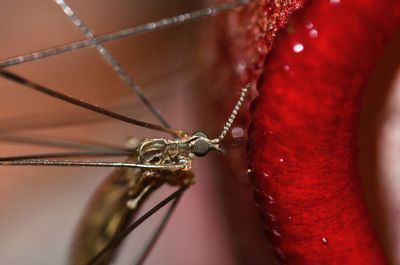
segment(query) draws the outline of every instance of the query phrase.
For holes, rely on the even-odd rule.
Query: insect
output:
[[[205,133],[200,131],[190,135],[184,132],[172,130],[177,138],[173,139],[160,138],[156,139],[145,139],[141,141],[133,148],[127,162],[86,161],[80,160],[58,160],[40,159],[10,158],[0,160],[0,165],[7,166],[65,166],[70,167],[74,166],[87,167],[109,167],[126,168],[111,176],[112,181],[106,179],[108,193],[115,193],[116,186],[122,186],[123,193],[119,194],[116,199],[114,194],[112,205],[103,202],[107,209],[101,208],[103,212],[99,213],[99,202],[95,203],[94,210],[90,211],[82,232],[78,241],[87,241],[87,246],[78,243],[77,253],[72,254],[74,260],[72,264],[79,264],[95,255],[94,263],[108,249],[113,238],[121,232],[125,225],[139,207],[142,201],[153,191],[165,183],[186,188],[194,183],[194,176],[191,171],[193,156],[203,157],[210,151],[222,151],[220,144],[229,130],[243,102],[248,91],[251,87],[250,82],[243,90],[219,137],[211,140]],[[2,70],[0,76],[20,83],[43,92],[52,93],[59,98],[64,98],[73,102],[77,100],[37,84],[33,83],[18,76]],[[99,111],[102,109],[86,103],[80,106],[90,107]],[[92,215],[102,215],[102,221]],[[157,126],[145,123],[145,127],[151,126],[158,128]],[[108,263],[110,259],[104,259],[104,264]],[[109,195],[101,190],[102,196]],[[169,133],[172,129],[164,129]]]
[[[128,220],[132,217],[134,210],[140,208],[141,203],[151,192],[164,183],[168,183],[185,188],[193,183],[194,178],[190,170],[192,159],[194,155],[200,156],[204,155],[209,151],[221,151],[220,142],[228,131],[249,87],[244,88],[241,96],[220,137],[210,140],[206,134],[199,132],[190,135],[180,131],[169,128],[168,124],[160,117],[160,121],[164,126],[155,125],[138,121],[73,98],[60,93],[6,70],[1,70],[0,75],[5,78],[51,96],[123,121],[166,132],[171,134],[176,138],[172,139],[161,138],[141,140],[137,145],[126,150],[122,150],[119,154],[124,153],[130,156],[129,160],[125,162],[92,161],[80,160],[52,160],[46,158],[77,156],[91,154],[87,153],[52,154],[27,157],[11,157],[2,160],[1,165],[17,165],[64,166],[123,167],[117,171],[116,176],[131,178],[130,183],[124,186],[125,190],[124,197],[117,201],[116,209],[111,209],[110,217],[104,212],[105,217],[109,217],[109,223],[116,219],[124,219]],[[97,38],[84,28],[81,28],[88,40],[73,45],[73,47],[85,46],[95,46],[107,62],[108,55],[99,43],[106,41],[109,37]],[[123,225],[117,225],[113,227],[106,225],[109,233],[105,241],[92,252],[85,250],[81,251],[86,257],[82,260],[86,260],[105,246],[107,242],[121,232]],[[27,62],[41,57],[45,57],[64,50],[58,48],[51,51],[43,52],[24,57],[19,57],[13,60],[3,61],[2,68],[19,62]],[[194,19],[196,15],[185,16],[181,15],[168,22],[150,23],[143,28],[147,30],[166,26],[172,23],[182,23],[189,18]],[[226,9],[230,9],[245,3],[245,1],[239,1],[231,5],[227,5],[214,9],[207,9],[195,14],[211,15]],[[67,15],[74,14],[64,1],[56,1]],[[123,70],[111,59],[109,63],[118,74],[124,76]],[[102,262],[108,262],[112,255],[112,251],[104,255]],[[75,17],[71,16],[72,21],[78,26],[84,25]],[[144,103],[158,116],[157,111],[150,103]],[[89,247],[94,247],[93,241],[88,243]],[[132,176],[141,176],[133,181]],[[80,253],[72,254],[80,258]],[[139,92],[140,97],[145,97]]]

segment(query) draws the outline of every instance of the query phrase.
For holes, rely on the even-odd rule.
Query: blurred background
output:
[[[184,196],[160,240],[149,257],[146,264],[273,264],[270,248],[264,236],[262,225],[252,201],[252,188],[244,166],[235,167],[234,175],[229,168],[229,164],[243,163],[244,138],[231,150],[228,164],[217,154],[195,160],[194,167],[198,182]],[[69,250],[76,227],[94,190],[110,173],[112,169],[23,167],[1,167],[0,172],[0,264],[67,264]],[[223,94],[217,92],[210,74],[214,70],[217,18],[209,18],[147,34],[126,38],[104,44],[174,127],[191,132],[201,129],[212,136],[222,128],[223,123],[215,118],[209,104],[215,101],[218,93],[220,102],[224,100]],[[375,70],[364,98],[360,127],[360,166],[364,182],[365,196],[378,233],[392,264],[400,264],[400,232],[397,220],[400,212],[400,163],[400,104],[400,32],[388,46]],[[5,156],[62,151],[60,148],[24,144],[12,142],[5,132],[97,142],[123,146],[130,135],[137,138],[166,136],[161,133],[137,127],[96,115],[0,78],[0,156]],[[92,47],[37,61],[6,68],[31,80],[72,96],[129,116],[153,123],[158,122]],[[0,60],[51,47],[84,39],[83,35],[53,1],[3,0],[0,4]],[[80,1],[70,0],[68,4],[97,36],[208,6],[214,3],[198,0],[187,1],[181,0],[166,1],[154,0]],[[116,264],[127,264],[132,261],[162,217],[163,210],[133,233],[122,247]],[[170,193],[174,189],[164,188],[158,192],[146,206],[148,208]],[[234,138],[243,137],[238,126]]]

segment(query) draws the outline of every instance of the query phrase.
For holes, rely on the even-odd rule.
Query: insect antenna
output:
[[[218,138],[217,138],[220,143],[223,140],[230,129],[237,115],[239,110],[245,99],[247,94],[250,89],[252,84],[250,83],[248,83],[241,91],[240,96],[233,109],[228,119],[224,125],[223,129]]]

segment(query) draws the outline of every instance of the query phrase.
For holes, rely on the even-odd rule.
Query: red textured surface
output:
[[[227,17],[223,17],[220,23],[220,28],[216,34],[221,46],[218,51],[217,60],[219,65],[214,68],[219,70],[216,79],[224,83],[226,88],[226,82],[234,83],[238,80],[243,85],[252,80],[257,80],[263,70],[264,60],[266,55],[270,51],[277,32],[286,25],[289,15],[296,10],[302,7],[304,0],[258,0],[252,1],[242,8],[231,11]],[[233,68],[234,72],[226,73],[228,71]],[[220,90],[227,96],[224,89]],[[235,100],[237,95],[232,95]],[[240,93],[240,87],[236,90]]]
[[[276,40],[275,48],[269,55],[264,70],[264,75],[259,85],[259,96],[253,106],[253,118],[250,136],[249,153],[253,169],[252,178],[256,186],[256,201],[265,218],[266,225],[277,252],[285,264],[385,264],[384,259],[367,217],[361,196],[357,166],[357,121],[360,109],[360,98],[369,74],[384,44],[400,21],[400,0],[381,1],[377,0],[320,0],[308,2],[305,9],[294,17],[288,31],[281,33]],[[297,46],[298,52],[293,51]]]
[[[270,50],[277,31],[284,26],[290,13],[301,7],[302,0],[273,1],[267,0],[256,0],[242,8],[236,9],[217,17],[218,21],[214,34],[216,41],[209,43],[218,44],[207,58],[213,58],[211,79],[213,83],[203,89],[211,89],[206,97],[213,97],[211,100],[215,108],[215,115],[213,116],[214,130],[210,135],[218,135],[221,129],[221,125],[226,121],[226,116],[232,109],[239,96],[241,87],[249,81],[258,79],[263,69],[265,56]],[[247,175],[248,164],[246,159],[247,155],[245,150],[247,131],[250,119],[250,114],[247,108],[254,93],[250,93],[248,100],[243,106],[235,122],[232,132],[236,129],[242,129],[243,135],[228,134],[223,144],[228,150],[227,154],[217,163],[222,170],[220,177],[215,179],[215,184],[222,198],[218,202],[224,211],[228,231],[231,237],[230,241],[234,247],[236,255],[235,259],[238,264],[275,264],[272,254],[272,248],[262,230],[262,222],[254,205],[253,194],[254,188]],[[224,0],[217,0],[217,2],[227,2]],[[214,4],[215,0],[210,0]]]

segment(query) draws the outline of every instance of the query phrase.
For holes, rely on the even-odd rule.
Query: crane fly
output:
[[[200,10],[110,34],[98,37],[84,24],[64,0],[55,0],[56,3],[79,29],[85,34],[86,40],[24,55],[0,61],[0,76],[6,79],[52,97],[117,120],[170,134],[172,138],[148,138],[136,141],[135,145],[124,148],[97,145],[94,150],[87,151],[4,157],[0,159],[0,166],[46,166],[69,167],[105,167],[116,168],[97,190],[91,200],[77,230],[70,255],[70,264],[109,264],[117,253],[118,246],[125,237],[152,214],[169,202],[174,201],[164,219],[136,264],[142,263],[164,227],[178,200],[185,190],[195,183],[195,177],[191,169],[194,156],[201,157],[210,152],[224,152],[221,143],[228,132],[252,84],[247,84],[242,90],[239,98],[221,132],[217,138],[211,138],[205,133],[200,131],[190,134],[180,130],[173,129],[146,97],[139,86],[135,84],[127,73],[112,56],[102,43],[132,35],[141,34],[169,26],[184,23],[200,17],[214,15],[247,4],[247,1],[237,1],[210,8]],[[61,93],[55,90],[34,82],[3,68],[67,52],[86,47],[94,47],[126,85],[131,88],[143,103],[158,119],[161,125],[152,124],[128,117]],[[166,184],[179,188],[140,218],[135,219],[137,213],[147,198],[156,190]],[[128,156],[127,161],[121,162],[74,159],[61,160],[57,158],[100,156]],[[29,136],[15,136],[17,141],[46,142]],[[58,141],[57,143],[63,145],[71,144]],[[5,138],[7,132],[1,132]]]
[[[240,97],[233,109],[218,138],[210,139],[205,133],[200,131],[190,134],[177,130],[165,128],[165,132],[172,134],[173,139],[164,138],[146,139],[139,141],[135,147],[131,147],[129,152],[125,151],[124,155],[129,153],[129,159],[125,162],[92,161],[84,160],[29,159],[25,157],[1,159],[0,165],[7,166],[29,166],[104,167],[119,168],[108,177],[95,194],[93,201],[86,213],[79,229],[71,256],[72,264],[108,264],[112,258],[116,245],[138,224],[134,222],[131,226],[127,226],[135,213],[150,194],[164,184],[181,187],[168,201],[178,197],[182,192],[195,182],[195,178],[191,169],[194,156],[203,157],[211,151],[222,152],[221,142],[229,131],[251,85],[250,83],[242,89]],[[0,75],[6,78],[42,92],[52,93],[58,97],[72,101],[76,99],[64,95],[60,93],[27,80],[15,74],[1,70]],[[86,103],[80,106],[90,106],[101,111],[99,107]],[[73,156],[70,154],[58,155],[59,156]],[[153,127],[146,123],[143,127]],[[160,130],[164,127],[154,127]]]

